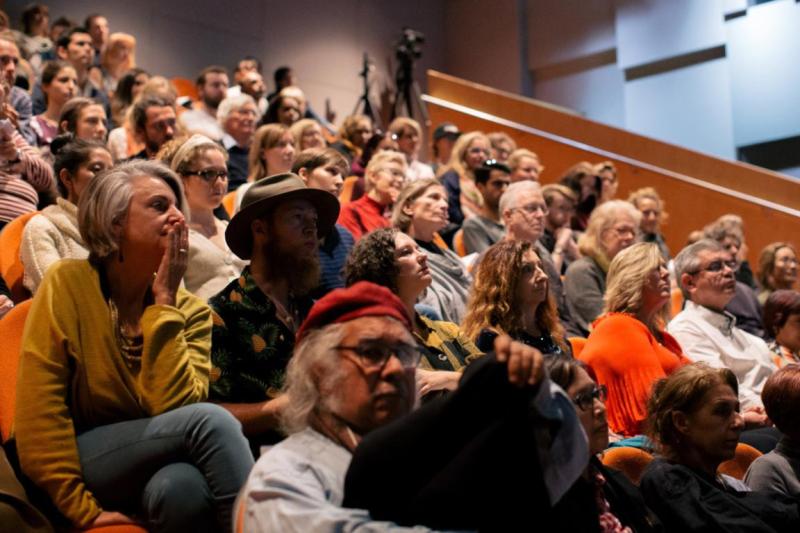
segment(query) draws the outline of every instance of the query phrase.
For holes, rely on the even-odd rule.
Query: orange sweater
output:
[[[679,343],[666,332],[662,332],[663,344],[659,342],[643,323],[631,315],[619,313],[609,313],[598,318],[593,324],[593,329],[579,358],[591,368],[599,383],[608,387],[608,398],[606,404],[608,421],[611,431],[630,437],[642,433],[642,427],[647,415],[646,403],[654,383],[682,366],[691,362],[683,355]]]

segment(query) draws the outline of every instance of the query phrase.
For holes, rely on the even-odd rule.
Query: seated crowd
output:
[[[798,257],[793,242],[774,242],[761,252],[755,274],[748,263],[743,219],[727,214],[693,233],[684,248],[670,250],[660,229],[667,217],[660,193],[649,186],[617,198],[626,175],[611,162],[578,162],[558,177],[547,174],[539,156],[504,132],[461,131],[456,123],[439,123],[431,133],[431,158],[426,160],[421,125],[402,116],[380,131],[368,115],[345,116],[339,128],[313,111],[289,66],[275,71],[275,91],[268,94],[259,59],[247,55],[229,70],[212,64],[198,73],[194,101],[180,96],[170,80],[136,67],[134,36],[110,32],[107,17],[91,14],[82,27],[62,18],[50,25],[46,6],[27,8],[21,30],[0,32],[0,231],[16,232],[21,279],[0,279],[0,325],[23,316],[17,371],[2,383],[17,383],[12,432],[3,444],[0,530],[42,531],[136,524],[150,531],[516,530],[556,522],[567,531],[798,531],[800,523],[800,294],[797,289]],[[621,447],[654,456],[639,480],[604,463],[607,454]],[[739,480],[720,468],[748,444],[762,454]]]

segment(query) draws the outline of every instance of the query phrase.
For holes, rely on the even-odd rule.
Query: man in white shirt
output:
[[[705,239],[697,242],[683,249],[675,259],[675,271],[686,301],[685,308],[669,324],[667,329],[679,342],[686,356],[696,362],[703,362],[715,368],[729,368],[736,376],[739,383],[739,395],[742,406],[742,414],[749,427],[766,426],[767,420],[760,397],[764,383],[776,369],[769,349],[764,341],[736,327],[736,317],[723,310],[735,294],[736,282],[734,275],[736,263],[731,254],[715,241]]]
[[[220,141],[225,133],[216,118],[218,106],[226,96],[229,83],[227,72],[223,67],[215,66],[205,67],[198,77],[196,84],[199,102],[195,102],[192,109],[181,114],[179,120],[184,130],[190,134],[197,133],[204,135],[215,141]]]

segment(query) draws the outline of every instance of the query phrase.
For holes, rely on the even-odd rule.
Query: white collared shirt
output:
[[[681,346],[685,355],[694,362],[703,362],[714,368],[728,368],[736,375],[739,385],[739,396],[743,408],[762,405],[760,394],[767,379],[777,368],[774,363],[769,348],[763,340],[736,327],[736,318],[726,311],[721,313],[696,304],[687,300],[684,310],[674,317],[667,327],[667,331],[677,339]]]

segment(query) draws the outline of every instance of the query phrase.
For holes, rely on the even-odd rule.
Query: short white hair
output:
[[[512,209],[517,206],[518,198],[521,193],[530,192],[542,194],[542,189],[539,183],[531,180],[522,180],[524,181],[515,182],[510,184],[500,198],[498,206],[501,217],[508,209]]]
[[[220,125],[224,126],[227,119],[232,112],[241,108],[247,104],[251,104],[254,106],[256,114],[256,121],[258,121],[260,117],[259,109],[253,97],[243,93],[235,96],[227,97],[220,102],[217,111],[217,119]]]

